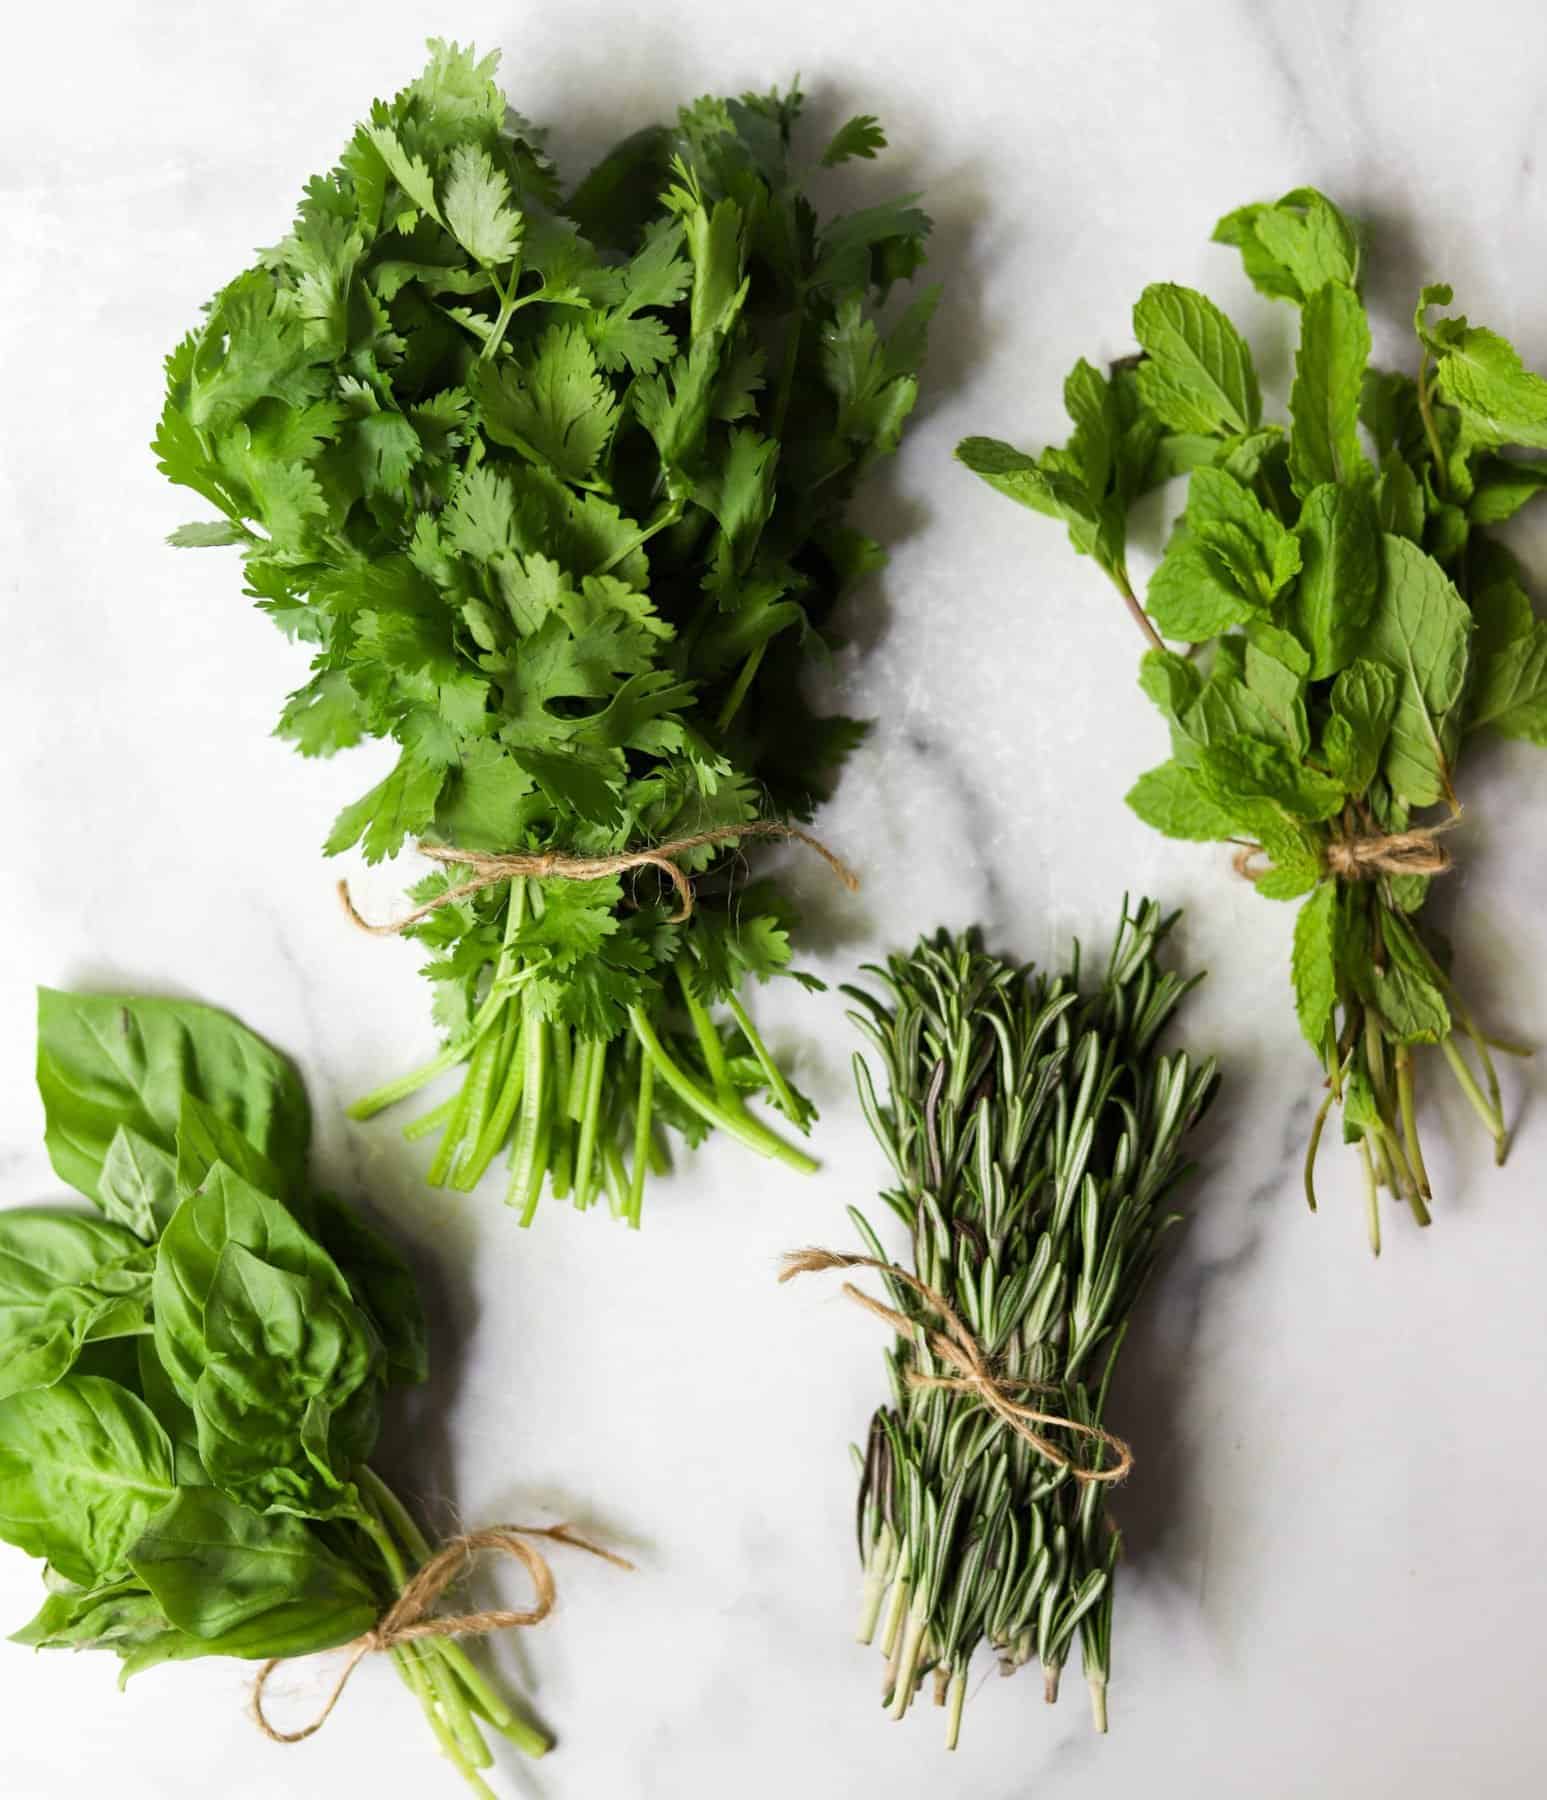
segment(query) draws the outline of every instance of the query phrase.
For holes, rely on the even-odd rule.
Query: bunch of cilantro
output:
[[[312,678],[286,704],[278,730],[309,757],[389,736],[401,749],[390,775],[342,812],[325,845],[382,860],[417,835],[458,849],[603,856],[763,818],[809,817],[862,728],[809,710],[799,680],[849,586],[882,561],[881,547],[844,523],[855,483],[897,440],[914,403],[934,292],[923,293],[883,333],[876,312],[922,261],[929,220],[907,197],[823,221],[802,190],[791,154],[800,94],[701,100],[622,143],[565,199],[535,130],[507,111],[488,59],[434,40],[425,73],[357,129],[335,170],[308,183],[292,233],[222,290],[167,362],[167,402],[154,447],[168,477],[199,492],[221,516],[174,533],[174,544],[240,546],[250,596],[313,655]],[[765,884],[732,893],[733,844],[684,854],[699,902],[683,924],[657,878],[513,880],[445,905],[411,929],[427,947],[443,1053],[355,1107],[365,1117],[461,1064],[461,1090],[409,1130],[442,1134],[429,1179],[470,1190],[502,1151],[511,1163],[509,1198],[529,1223],[545,1183],[583,1210],[605,1191],[616,1214],[638,1224],[646,1169],[663,1166],[665,1127],[695,1142],[716,1126],[801,1169],[814,1166],[746,1107],[759,1092],[803,1131],[813,1111],[773,1061],[738,996],[747,979],[787,971],[791,909]],[[827,146],[821,165],[874,156],[886,139],[869,116],[851,120]],[[453,866],[413,890],[422,902],[459,881]]]
[[[1301,309],[1289,427],[1265,422],[1251,352],[1228,318],[1202,294],[1169,283],[1148,287],[1133,312],[1141,353],[1103,375],[1081,360],[1064,388],[1075,430],[1067,445],[1031,457],[989,438],[963,441],[958,456],[1004,494],[1066,523],[1075,548],[1101,565],[1151,639],[1139,679],[1170,725],[1173,757],[1139,779],[1128,800],[1141,819],[1173,838],[1234,841],[1265,864],[1257,890],[1273,900],[1303,899],[1294,934],[1293,979],[1300,1026],[1326,1069],[1327,1089],[1306,1157],[1306,1196],[1315,1205],[1312,1169],[1322,1127],[1335,1102],[1364,1165],[1370,1244],[1379,1251],[1378,1186],[1392,1189],[1426,1225],[1431,1192],[1415,1116],[1413,1049],[1436,1044],[1503,1157],[1508,1138],[1488,1039],[1467,1010],[1444,945],[1421,921],[1430,877],[1393,868],[1379,841],[1459,815],[1455,770],[1463,747],[1480,729],[1547,745],[1547,621],[1535,616],[1513,555],[1488,533],[1547,485],[1547,465],[1506,454],[1511,448],[1547,449],[1547,386],[1496,333],[1430,311],[1452,302],[1448,286],[1425,287],[1416,310],[1417,368],[1413,375],[1372,368],[1359,236],[1322,194],[1306,189],[1229,214],[1214,237],[1237,248],[1256,288]],[[1125,566],[1131,509],[1144,493],[1185,472],[1187,502],[1140,604]]]

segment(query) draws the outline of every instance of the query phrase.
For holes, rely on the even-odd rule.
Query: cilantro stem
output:
[[[726,731],[744,699],[762,661],[768,642],[766,638],[748,654],[743,663],[730,693],[716,721],[716,731],[721,734]]]
[[[573,1165],[573,1132],[568,1106],[568,1098],[572,1075],[572,1057],[573,1039],[569,1029],[555,1022],[549,1031],[552,1068],[551,1088],[552,1098],[547,1110],[549,1139],[547,1157],[550,1189],[555,1199],[565,1199],[569,1196]]]
[[[638,1229],[641,1220],[643,1193],[649,1162],[652,1123],[655,1065],[650,1055],[642,1053],[637,1094],[632,1167],[628,1186],[623,1215],[631,1229]]]
[[[719,1127],[752,1149],[803,1173],[813,1173],[819,1165],[814,1160],[756,1121],[742,1108],[732,1111],[719,1104],[686,1075],[667,1053],[641,1007],[634,1005],[629,1008],[629,1017],[636,1036],[646,1054],[654,1063],[658,1072],[681,1100],[711,1124]]]
[[[729,1106],[740,1106],[740,1100],[731,1082],[722,1044],[709,1011],[694,995],[685,957],[676,964],[680,989],[708,1072],[719,1100]]]
[[[575,1177],[575,1205],[583,1211],[590,1206],[595,1192],[594,1162],[601,1107],[602,1090],[609,1045],[603,1040],[585,1041],[584,1089]]]
[[[431,1135],[449,1122],[457,1104],[458,1096],[453,1094],[430,1111],[419,1116],[403,1128],[403,1136],[406,1141],[412,1142]]]
[[[791,1121],[799,1124],[801,1120],[801,1108],[787,1080],[754,1025],[739,997],[731,993],[726,1003],[761,1068],[777,1106]]]
[[[677,523],[682,518],[685,502],[680,496],[666,504],[656,516],[609,556],[591,572],[595,575],[605,575],[633,554],[660,532]]]
[[[518,303],[515,298],[515,291],[519,276],[518,271],[513,268],[508,287],[500,282],[499,277],[491,267],[486,270],[500,300],[500,308],[492,327],[480,350],[478,359],[480,363],[489,361],[495,354],[501,343],[506,329]]]
[[[497,1099],[473,1145],[456,1170],[452,1185],[462,1192],[472,1192],[490,1166],[506,1140],[523,1090],[525,1067],[520,1052],[521,1011],[518,1005],[511,1003],[503,1030],[501,1056],[503,1075]]]
[[[529,1227],[535,1215],[543,1179],[547,1132],[547,1025],[529,1001],[523,996],[522,1045],[525,1067],[518,1128],[512,1147],[512,1174],[506,1202],[521,1209],[520,1224]]]
[[[470,1061],[457,1104],[426,1175],[426,1183],[432,1187],[441,1186],[445,1181],[465,1135],[477,1092],[484,1081],[498,1047],[498,1037],[491,1031],[481,1039]]]
[[[798,364],[805,314],[805,292],[802,286],[786,335],[779,383],[768,434],[776,442],[780,437],[792,395]]]

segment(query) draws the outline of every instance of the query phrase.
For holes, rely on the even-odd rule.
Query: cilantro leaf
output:
[[[517,449],[532,461],[577,484],[590,479],[615,427],[620,407],[598,365],[596,351],[582,325],[557,323],[548,327],[525,357],[480,366],[473,386],[485,430],[494,441]]]
[[[862,114],[850,118],[833,136],[820,158],[821,166],[832,167],[853,158],[874,159],[879,151],[887,146],[887,138],[874,115]]]
[[[520,255],[524,226],[521,214],[510,206],[510,185],[504,173],[495,167],[488,153],[481,146],[458,143],[450,152],[441,203],[446,227],[474,260],[486,268],[503,266]]]

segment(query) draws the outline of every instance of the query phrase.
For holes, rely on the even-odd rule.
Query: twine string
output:
[[[548,1527],[501,1525],[459,1535],[447,1541],[410,1576],[396,1599],[373,1628],[346,1645],[349,1655],[319,1713],[309,1724],[290,1732],[274,1728],[264,1711],[264,1693],[270,1677],[287,1657],[266,1660],[255,1679],[252,1702],[259,1729],[273,1742],[292,1744],[312,1737],[327,1721],[360,1663],[369,1655],[390,1651],[399,1644],[427,1638],[483,1635],[538,1624],[550,1614],[556,1601],[555,1581],[545,1556],[529,1539],[542,1537],[577,1548],[629,1571],[633,1566],[627,1560],[580,1537],[566,1524]],[[525,1609],[488,1609],[459,1614],[435,1614],[433,1609],[448,1587],[468,1572],[476,1554],[487,1551],[508,1555],[522,1564],[532,1581],[535,1604]]]
[[[1455,865],[1447,847],[1439,839],[1441,834],[1453,828],[1460,819],[1447,819],[1438,824],[1389,834],[1352,834],[1333,837],[1322,856],[1326,871],[1339,880],[1354,882],[1374,879],[1381,875],[1431,877],[1445,873]],[[1239,847],[1232,861],[1238,874],[1255,884],[1268,870],[1257,866],[1256,859],[1266,854],[1261,845],[1249,844]]]
[[[678,904],[670,922],[683,923],[691,916],[696,902],[691,878],[676,859],[695,849],[746,838],[777,838],[798,841],[819,854],[851,893],[859,890],[859,880],[854,871],[817,838],[797,827],[773,821],[753,821],[692,834],[657,845],[643,846],[603,857],[580,857],[558,852],[484,852],[423,841],[416,846],[422,855],[445,866],[466,867],[473,873],[400,917],[378,923],[367,921],[355,908],[347,880],[337,883],[340,900],[353,925],[373,935],[397,935],[441,908],[503,881],[524,877],[589,881],[643,867],[654,867],[664,875],[675,890]]]
[[[926,1328],[928,1346],[937,1358],[957,1372],[950,1375],[932,1375],[910,1369],[906,1379],[912,1387],[970,1393],[1054,1466],[1068,1470],[1078,1482],[1121,1482],[1133,1468],[1134,1456],[1126,1442],[1101,1426],[1043,1411],[1014,1397],[1018,1392],[1046,1391],[1046,1384],[996,1372],[981,1343],[942,1293],[902,1267],[866,1256],[810,1249],[785,1254],[779,1276],[781,1283],[803,1274],[834,1269],[866,1268],[877,1270],[912,1289],[941,1320],[941,1329]],[[1075,1463],[1073,1457],[1037,1427],[1062,1429],[1111,1449],[1118,1461],[1109,1468],[1090,1468]],[[903,1335],[911,1338],[919,1322],[846,1282],[844,1295]]]

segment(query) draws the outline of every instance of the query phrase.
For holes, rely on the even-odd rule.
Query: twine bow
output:
[[[593,880],[647,866],[656,868],[672,883],[679,901],[671,923],[686,922],[695,907],[692,881],[676,859],[692,849],[752,837],[797,840],[817,852],[852,893],[859,889],[859,879],[840,858],[807,831],[773,821],[754,821],[688,835],[659,845],[645,846],[608,856],[588,858],[553,852],[490,853],[427,842],[418,843],[419,853],[445,866],[466,866],[474,873],[401,917],[380,923],[367,922],[354,907],[347,881],[338,882],[338,892],[347,915],[358,928],[375,935],[395,935],[447,905],[506,880],[522,877]]]
[[[1436,825],[1389,834],[1333,836],[1324,853],[1323,864],[1328,873],[1343,881],[1371,880],[1381,875],[1429,877],[1442,874],[1455,866],[1448,850],[1439,840],[1440,834],[1454,827],[1460,819],[1448,819]],[[1265,853],[1260,845],[1246,845],[1237,850],[1233,861],[1236,872],[1251,882],[1260,880],[1264,872],[1254,867],[1255,859]]]
[[[1012,1397],[1018,1391],[1043,1391],[1045,1384],[997,1373],[978,1339],[941,1293],[904,1268],[871,1257],[808,1249],[785,1254],[779,1276],[781,1284],[801,1274],[839,1268],[868,1268],[878,1270],[913,1290],[943,1322],[943,1329],[926,1329],[928,1346],[937,1358],[958,1372],[953,1375],[931,1375],[911,1369],[906,1379],[912,1387],[970,1393],[1053,1466],[1069,1470],[1079,1482],[1120,1482],[1131,1470],[1135,1457],[1125,1441],[1100,1426],[1041,1411]],[[1088,1468],[1076,1464],[1070,1455],[1039,1430],[1038,1425],[1059,1428],[1107,1446],[1119,1459],[1112,1468]],[[909,1338],[920,1323],[846,1282],[843,1291],[847,1297]]]
[[[273,1658],[264,1663],[254,1683],[253,1710],[260,1729],[272,1742],[295,1743],[311,1737],[325,1724],[357,1667],[368,1656],[422,1638],[481,1635],[538,1624],[552,1612],[556,1597],[554,1578],[545,1557],[528,1539],[540,1536],[578,1548],[629,1571],[634,1567],[627,1560],[578,1536],[565,1524],[549,1527],[499,1525],[448,1539],[408,1580],[397,1598],[374,1627],[347,1645],[349,1656],[320,1712],[311,1723],[294,1731],[279,1731],[268,1721],[262,1700],[268,1679],[286,1658]],[[522,1610],[490,1609],[455,1615],[435,1615],[432,1610],[446,1589],[468,1570],[474,1556],[485,1550],[515,1557],[531,1576],[536,1603]]]

